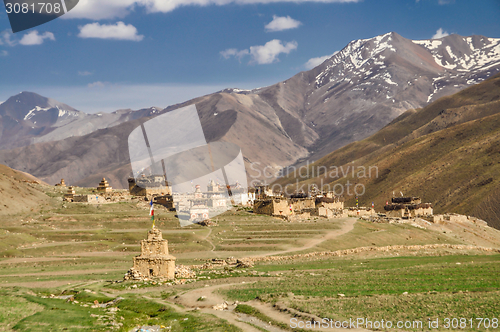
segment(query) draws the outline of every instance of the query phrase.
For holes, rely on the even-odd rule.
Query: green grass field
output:
[[[378,259],[332,259],[281,265],[263,265],[256,267],[256,271],[281,271],[278,279],[267,282],[258,282],[224,291],[227,297],[235,300],[246,301],[257,299],[275,304],[279,303],[300,311],[335,320],[363,317],[373,320],[422,320],[451,317],[461,317],[472,318],[483,317],[498,318],[500,311],[500,254],[485,256],[462,256],[377,258]]]
[[[240,328],[215,312],[209,313],[176,302],[177,297],[210,286],[221,286],[215,293],[231,301],[241,301],[234,314],[244,313],[262,321],[269,321],[283,330],[296,330],[264,310],[255,308],[248,301],[256,299],[307,314],[339,320],[357,317],[398,320],[455,317],[493,317],[500,312],[500,255],[471,250],[461,251],[445,250],[358,254],[341,257],[316,257],[279,261],[260,261],[251,268],[240,269],[217,266],[210,270],[197,271],[197,281],[183,285],[173,285],[133,282],[116,283],[132,265],[132,258],[140,253],[140,240],[144,239],[151,226],[148,207],[144,201],[137,200],[110,204],[90,205],[65,203],[58,200],[64,191],[49,190],[53,199],[39,211],[3,217],[0,232],[0,306],[5,309],[0,313],[0,331],[111,331],[129,331],[137,326],[154,325],[164,326],[164,331],[261,331],[267,329],[247,321]],[[379,247],[394,245],[470,244],[454,234],[422,229],[406,224],[387,224],[357,220],[352,230],[338,237],[321,240],[325,236],[342,229],[348,219],[331,220],[319,219],[301,223],[292,223],[262,215],[255,215],[246,209],[235,209],[215,218],[216,226],[204,227],[197,225],[181,228],[174,213],[158,207],[156,211],[156,223],[169,243],[170,252],[177,257],[177,264],[201,264],[213,258],[306,254],[312,252],[341,250],[366,246]],[[119,297],[125,298],[108,308],[91,308],[95,300],[101,304]],[[73,294],[73,301],[56,297]],[[206,300],[195,302],[202,307]],[[237,281],[238,286],[225,287]]]
[[[107,308],[92,308],[94,301],[102,303],[114,300],[99,294],[95,295],[84,291],[66,292],[70,294],[74,292],[72,301],[55,298],[44,298],[39,295],[23,293],[22,290],[3,290],[1,303],[7,308],[0,316],[0,328],[6,330],[10,327],[15,330],[22,331],[108,331],[112,330],[121,331],[128,331],[138,325],[158,325],[163,326],[170,331],[240,331],[240,330],[215,317],[194,312],[190,313],[179,313],[169,307],[150,300],[145,299],[140,296],[130,295],[125,297],[114,305]],[[8,324],[11,319],[17,321],[15,325]]]

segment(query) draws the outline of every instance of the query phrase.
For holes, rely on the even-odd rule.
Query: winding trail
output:
[[[353,230],[354,226],[358,219],[356,218],[348,218],[342,225],[340,229],[333,230],[329,231],[321,237],[308,239],[301,247],[295,247],[291,248],[281,251],[271,252],[264,255],[255,255],[249,257],[264,257],[278,255],[287,254],[293,252],[301,251],[305,250],[310,249],[328,240],[330,240],[345,234]]]
[[[218,280],[216,285],[211,282],[201,283],[200,287],[186,291],[170,301],[163,301],[174,306],[184,308],[197,309],[202,312],[211,314],[226,320],[232,324],[241,328],[245,331],[257,331],[257,329],[243,322],[247,322],[253,324],[268,331],[275,332],[280,332],[284,330],[252,317],[233,312],[237,304],[229,303],[227,310],[216,310],[212,307],[225,303],[225,299],[218,293],[219,290],[230,287],[264,280],[260,278],[245,277],[238,280],[238,282],[231,278],[233,280],[226,280],[230,283],[224,283],[225,280]],[[347,218],[339,229],[328,231],[323,236],[309,239],[301,246],[279,251],[267,253],[264,257],[273,255],[277,255],[306,250],[313,248],[326,241],[340,236],[352,231],[358,218]],[[286,324],[290,326],[292,315],[278,310],[269,304],[254,300],[244,303],[257,309],[274,320]],[[311,331],[331,331],[331,328],[327,329],[318,328]],[[211,229],[205,239],[210,243],[209,237],[211,233]],[[367,331],[363,330],[352,329],[352,331]],[[258,257],[262,257],[262,255],[254,255]],[[213,247],[212,252],[215,247],[212,242]]]
[[[210,236],[212,232],[212,228],[209,228],[209,231],[205,238],[203,240],[207,241],[212,247],[211,252],[214,252],[216,247],[215,246],[211,240],[209,239],[209,235]]]
[[[235,304],[229,301],[227,310],[216,310],[212,307],[224,303],[225,299],[217,292],[222,289],[243,284],[251,284],[263,279],[261,278],[243,277],[245,278],[237,278],[242,281],[236,282],[224,283],[215,284],[189,290],[175,297],[172,301],[162,301],[162,303],[169,304],[187,311],[196,309],[204,313],[211,314],[226,320],[230,323],[243,329],[243,331],[257,331],[257,329],[245,323],[246,322],[256,325],[270,332],[283,332],[285,330],[251,316],[241,314],[234,312]],[[265,315],[276,321],[290,326],[292,318],[295,318],[291,314],[278,310],[270,304],[255,300],[243,302],[257,309]],[[313,328],[307,330],[314,331],[345,331],[345,329],[330,328]],[[310,314],[304,314],[303,317],[295,317],[299,321],[306,322],[309,318]],[[353,332],[364,332],[369,331],[362,329],[348,329]],[[203,302],[198,300],[204,296]],[[156,299],[151,299],[158,302],[160,301]],[[321,318],[316,318],[318,322]]]

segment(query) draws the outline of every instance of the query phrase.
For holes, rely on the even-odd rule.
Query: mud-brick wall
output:
[[[290,214],[290,209],[287,200],[281,199],[268,199],[264,200],[258,200],[254,201],[254,205],[253,212],[257,214],[274,215],[286,215]]]
[[[344,207],[344,202],[336,201],[338,202],[327,203],[329,202],[321,202],[316,205],[316,207],[322,207],[327,208],[332,210],[335,209],[343,209]]]
[[[172,255],[171,258],[157,258],[135,257],[134,260],[134,268],[138,271],[144,276],[149,277],[158,277],[170,279],[174,279],[175,275],[175,259]]]
[[[294,212],[300,212],[303,210],[307,210],[316,208],[315,207],[315,203],[314,199],[310,198],[306,198],[304,199],[293,199],[292,201],[292,205]]]
[[[141,256],[162,255],[168,255],[168,240],[154,241],[142,240],[141,243]]]

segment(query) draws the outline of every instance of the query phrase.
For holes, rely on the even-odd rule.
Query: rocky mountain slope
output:
[[[154,109],[140,111],[97,115],[75,115],[72,121],[48,120],[40,122],[29,114],[47,114],[30,104],[18,114],[4,105],[15,105],[15,99],[0,105],[0,113],[3,131],[1,146],[18,149],[0,151],[0,162],[36,175],[51,183],[63,177],[73,183],[95,186],[95,180],[102,175],[117,180],[111,184],[118,188],[126,185],[124,174],[130,174],[126,138],[134,126],[156,115],[187,105],[196,103],[207,141],[223,140],[235,143],[242,148],[247,166],[254,163],[249,176],[257,176],[266,165],[274,169],[269,175],[282,167],[310,160],[316,160],[345,145],[368,137],[407,110],[421,107],[442,96],[451,94],[483,80],[500,71],[500,39],[479,36],[465,37],[452,35],[436,40],[411,41],[393,32],[381,36],[352,42],[318,67],[271,86],[249,91],[230,89],[191,100],[183,104],[171,106],[161,111]],[[17,120],[20,130],[9,126]],[[38,144],[25,147],[29,139]],[[53,106],[54,114],[60,109]]]
[[[406,195],[421,196],[424,201],[434,203],[435,212],[455,212],[475,216],[488,221],[490,225],[500,229],[499,187],[500,167],[500,74],[494,77],[451,96],[444,97],[419,110],[409,110],[375,134],[361,141],[350,144],[328,155],[309,166],[309,173],[304,169],[301,174],[307,174],[302,178],[298,172],[291,173],[285,178],[279,179],[278,183],[282,185],[299,182],[299,187],[314,184],[339,191],[343,190],[349,205],[355,204],[354,185],[359,184],[358,190],[360,203],[365,206],[370,206],[372,201],[379,210],[394,193],[399,196],[401,191]],[[351,182],[351,195],[347,195],[347,181]],[[359,172],[372,167],[372,174]],[[336,175],[332,172],[336,169],[344,169]],[[365,188],[364,194],[361,185]]]
[[[44,97],[32,92],[21,92],[0,104],[0,149],[9,149],[42,142],[61,140],[73,136],[82,136],[93,132],[99,129],[115,126],[121,123],[146,116],[150,116],[159,113],[161,109],[153,107],[136,111],[128,110],[122,110],[111,113],[88,114],[77,110],[72,107],[53,99]]]
[[[353,41],[342,50],[319,66],[310,71],[301,73],[286,81],[257,92],[259,96],[283,110],[283,118],[291,118],[300,121],[301,126],[294,124],[290,131],[292,136],[306,143],[310,142],[308,129],[313,130],[317,137],[308,148],[311,153],[310,159],[314,160],[353,141],[360,140],[374,133],[406,110],[425,106],[429,102],[445,95],[449,95],[478,82],[500,71],[500,39],[487,38],[480,36],[464,37],[452,35],[436,40],[411,41],[393,32],[369,39]]]
[[[34,177],[29,174],[14,170],[4,165],[0,165],[0,215],[15,214],[28,211],[39,210],[43,205],[48,203],[51,199],[43,191],[43,182]]]

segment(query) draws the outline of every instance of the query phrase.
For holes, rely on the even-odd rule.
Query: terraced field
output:
[[[448,224],[419,227],[409,224],[373,223],[353,218],[327,220],[316,218],[300,223],[290,223],[283,220],[255,214],[243,208],[235,208],[214,219],[215,226],[205,227],[197,225],[181,228],[174,213],[156,206],[156,225],[161,229],[178,264],[198,266],[214,258],[248,258],[254,261],[254,267],[237,268],[233,266],[215,265],[205,270],[197,269],[196,279],[174,285],[168,283],[120,282],[140,249],[139,241],[145,238],[151,225],[148,202],[136,199],[115,203],[95,205],[65,203],[60,200],[64,192],[57,188],[45,186],[50,199],[37,210],[2,217],[0,235],[0,304],[5,310],[0,315],[0,330],[41,331],[57,330],[82,331],[129,331],[138,326],[157,325],[165,331],[273,331],[296,330],[290,323],[292,318],[307,321],[324,318],[340,321],[357,316],[375,319],[424,320],[453,315],[473,318],[498,315],[500,299],[500,231],[478,224]],[[213,310],[214,306],[220,305],[228,300],[228,310]],[[323,254],[341,250],[346,251],[336,256]],[[64,319],[54,319],[63,313]]]

